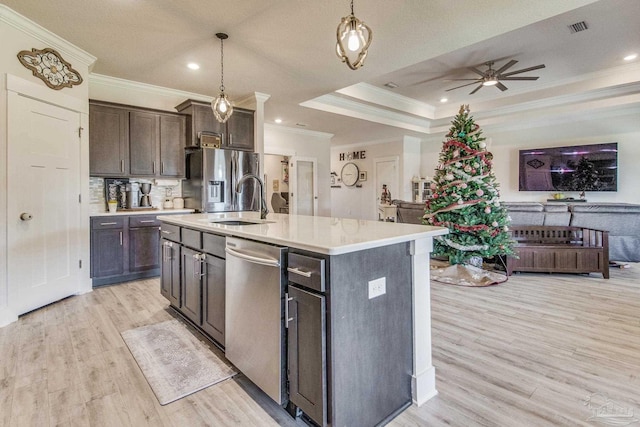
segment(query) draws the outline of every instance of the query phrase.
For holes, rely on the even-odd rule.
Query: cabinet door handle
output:
[[[100,223],[101,226],[111,225],[115,225],[118,223],[116,222],[106,222],[104,223]]]
[[[293,321],[294,319],[293,317],[289,318],[289,302],[294,300],[294,298],[290,298],[288,293],[285,293],[285,328],[289,328],[289,321]]]
[[[156,163],[154,160],[152,163],[152,173],[155,174],[156,167]]]
[[[121,247],[123,244],[123,232],[121,231],[119,233],[120,243]]]
[[[162,230],[160,231],[164,234],[174,234],[170,231],[166,230]]]
[[[156,221],[154,220],[141,220],[140,223],[153,223]]]
[[[165,162],[161,161],[160,166],[160,173],[161,175],[164,174],[164,163]]]
[[[122,158],[120,161],[120,166],[121,172],[124,172],[124,161]]]
[[[202,267],[204,263],[205,258],[206,258],[205,254],[198,253],[193,255],[194,261],[194,270],[193,277],[196,278],[200,278],[204,276],[205,274]]]
[[[232,146],[233,144],[233,134],[231,133],[229,133],[229,145]]]
[[[304,277],[310,278],[312,276],[312,272],[310,271],[303,271],[298,268],[289,267],[288,266],[287,271],[291,273],[300,275]]]

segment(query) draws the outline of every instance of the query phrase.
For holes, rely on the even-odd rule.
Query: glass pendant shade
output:
[[[221,123],[225,123],[230,118],[233,113],[233,107],[224,91],[224,56],[223,41],[228,38],[228,35],[224,33],[217,33],[216,36],[220,39],[221,47],[221,78],[220,93],[217,98],[213,101],[211,105],[215,118]]]
[[[233,113],[233,107],[227,96],[224,92],[221,92],[212,104],[213,113],[217,120],[221,123],[225,123]]]
[[[353,15],[353,0],[351,3],[351,14],[342,18],[340,23],[337,28],[337,37],[336,52],[341,61],[347,64],[347,66],[353,70],[360,68],[363,64],[368,53],[368,49],[372,40],[372,30],[365,24]]]

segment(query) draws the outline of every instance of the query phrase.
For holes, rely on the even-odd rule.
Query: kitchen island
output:
[[[212,238],[222,242],[226,236],[283,247],[287,253],[282,266],[283,285],[281,311],[283,344],[283,378],[282,396],[265,391],[276,401],[300,409],[319,425],[375,425],[387,422],[413,402],[420,405],[435,395],[435,371],[432,365],[429,272],[429,259],[433,237],[447,233],[447,228],[352,219],[276,214],[270,214],[262,221],[256,211],[239,213],[179,215],[161,218],[163,236],[172,247],[180,243],[189,256],[175,257],[163,253],[163,261],[169,267],[174,259],[182,259],[185,268],[175,265],[166,275],[167,281],[180,282],[175,272],[182,271],[182,280],[189,282],[194,277],[208,277],[205,270],[193,271],[193,259],[203,260],[212,254],[224,261],[220,250],[213,249]],[[179,312],[189,314],[199,306],[183,287],[177,286],[172,296],[165,295]],[[207,302],[202,295],[199,317],[186,315],[192,321],[205,323]],[[224,326],[218,326],[217,335],[209,334],[224,347]],[[231,276],[242,274],[239,270],[226,268],[227,287]],[[315,327],[310,327],[309,322],[316,318]],[[264,277],[253,277],[253,281],[260,282]],[[218,311],[225,305],[217,302]]]

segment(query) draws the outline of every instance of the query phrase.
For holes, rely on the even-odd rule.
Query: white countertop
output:
[[[114,213],[108,212],[95,212],[90,214],[91,217],[111,216],[134,215],[153,215],[182,214],[186,214],[193,213],[195,209],[148,209],[146,210],[126,210],[118,211]]]
[[[259,212],[233,212],[231,213],[218,213],[183,215],[173,215],[160,218],[163,222],[219,234],[241,237],[269,243],[292,247],[330,255],[336,255],[446,234],[449,232],[447,228],[422,225],[340,218],[314,216],[292,215],[272,213],[267,216],[266,223],[238,226],[218,224],[209,221],[224,218],[236,218],[259,219]]]

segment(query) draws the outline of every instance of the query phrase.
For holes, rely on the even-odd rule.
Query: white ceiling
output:
[[[231,99],[242,99],[256,91],[272,95],[266,105],[265,119],[268,123],[281,116],[284,127],[304,123],[306,129],[334,133],[334,145],[386,139],[407,135],[422,137],[443,131],[461,103],[470,104],[472,111],[486,123],[498,123],[527,114],[534,120],[576,114],[576,103],[589,112],[637,109],[640,104],[640,60],[625,65],[620,57],[629,52],[640,52],[640,1],[636,0],[518,0],[355,0],[355,14],[373,29],[373,42],[364,68],[353,72],[335,56],[335,34],[338,21],[350,11],[348,0],[73,0],[0,0],[11,8],[97,57],[94,73],[212,96],[216,96],[220,82],[220,45],[214,34],[221,31],[230,34],[225,44],[225,88]],[[544,63],[546,68],[525,74],[540,76],[539,81],[508,82],[505,93],[488,86],[470,96],[471,86],[448,92],[444,90],[464,83],[445,80],[475,76],[465,68],[496,59],[497,67],[512,58],[520,62],[509,71]],[[584,19],[590,28],[583,33],[571,34],[567,26]],[[200,64],[200,70],[190,71],[185,65],[192,61]],[[400,85],[396,90],[382,86],[389,80]],[[446,94],[450,101],[443,105],[438,100]]]

